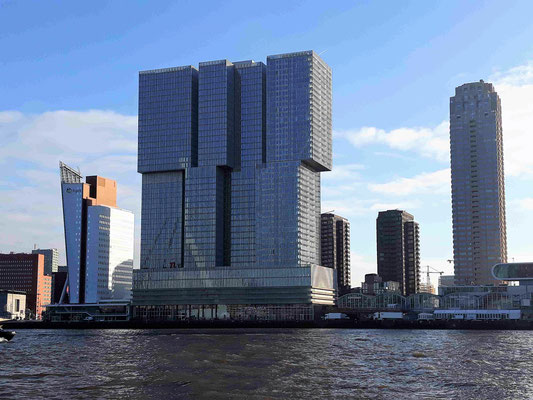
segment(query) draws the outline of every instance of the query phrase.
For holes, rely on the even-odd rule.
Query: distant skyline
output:
[[[528,229],[533,223],[533,160],[531,156],[533,117],[533,2],[385,2],[362,1],[329,9],[321,2],[211,3],[208,7],[191,2],[124,3],[116,2],[82,3],[76,2],[0,1],[0,93],[0,199],[0,252],[31,251],[34,244],[41,248],[59,248],[61,265],[65,259],[58,164],[60,160],[80,168],[84,175],[99,175],[117,180],[120,206],[134,211],[136,220],[136,266],[139,262],[140,208],[140,174],[136,174],[138,79],[139,70],[187,65],[220,58],[265,61],[267,55],[313,49],[331,66],[333,73],[333,171],[322,175],[322,209],[348,218],[351,224],[352,286],[359,286],[365,273],[377,272],[375,226],[378,211],[399,207],[414,215],[420,226],[421,263],[452,274],[454,267],[445,261],[453,258],[449,160],[449,99],[458,85],[483,79],[494,84],[502,102],[507,218],[508,261],[533,261]]]

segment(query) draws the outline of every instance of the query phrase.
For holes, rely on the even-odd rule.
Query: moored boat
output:
[[[5,340],[9,341],[15,336],[16,332],[12,331],[9,331],[2,329],[1,325],[0,328],[0,338],[7,339]]]

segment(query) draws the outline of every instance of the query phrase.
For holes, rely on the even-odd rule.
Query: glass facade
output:
[[[492,84],[481,81],[465,84],[456,88],[455,96],[450,98],[450,133],[453,226],[455,283],[463,285],[496,283],[491,273],[491,269],[494,264],[507,262],[505,202],[503,161],[503,146],[500,99]]]
[[[198,147],[198,71],[190,66],[140,72],[139,79],[138,155],[138,171],[142,173],[169,171],[193,167],[197,165]]]
[[[498,264],[493,267],[492,272],[493,276],[497,279],[512,281],[529,280],[533,280],[533,263],[508,263],[504,264]]]
[[[87,207],[87,248],[85,290],[85,303],[97,303],[107,300],[120,300],[127,301],[131,298],[133,266],[134,226],[134,217],[132,212],[117,208],[100,205]]]
[[[183,222],[182,209],[183,187],[184,179],[182,170],[161,173],[144,173],[142,180],[142,213],[143,217],[141,221],[141,264],[148,268],[169,267],[182,267],[182,256]]]
[[[233,271],[238,275],[245,269],[302,268],[320,264],[320,172],[331,170],[331,70],[313,51],[269,56],[266,64],[251,61],[231,62],[224,60],[199,63],[198,70],[191,66],[141,72],[139,82],[139,172],[143,174],[141,253],[141,270],[161,270],[174,267],[194,272],[196,279],[204,279],[207,286],[213,283],[208,276],[199,272],[221,269]],[[137,288],[147,288],[145,280],[155,275],[138,274]],[[191,281],[179,274],[172,279],[183,280],[176,288],[187,288]],[[251,285],[255,278],[250,275],[242,285]],[[150,286],[150,290],[157,290],[157,284]],[[255,280],[259,288],[265,284]]]

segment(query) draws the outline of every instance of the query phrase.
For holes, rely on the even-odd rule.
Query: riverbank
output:
[[[8,321],[2,323],[5,329],[206,329],[259,328],[263,329],[276,328],[309,329],[432,329],[488,330],[533,330],[533,321],[517,320],[487,321],[449,320],[429,321],[414,321],[404,320],[396,321],[392,320],[378,321],[371,320],[365,321],[339,320],[305,321],[232,321],[226,320],[204,321],[200,320],[194,321],[166,321],[148,322],[133,320],[129,321],[109,321],[105,322],[91,321],[67,322],[25,321]]]

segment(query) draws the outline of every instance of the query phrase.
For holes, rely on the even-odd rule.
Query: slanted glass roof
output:
[[[504,263],[502,264],[498,264],[493,267],[492,272],[493,276],[497,279],[506,280],[533,280],[533,263]]]

